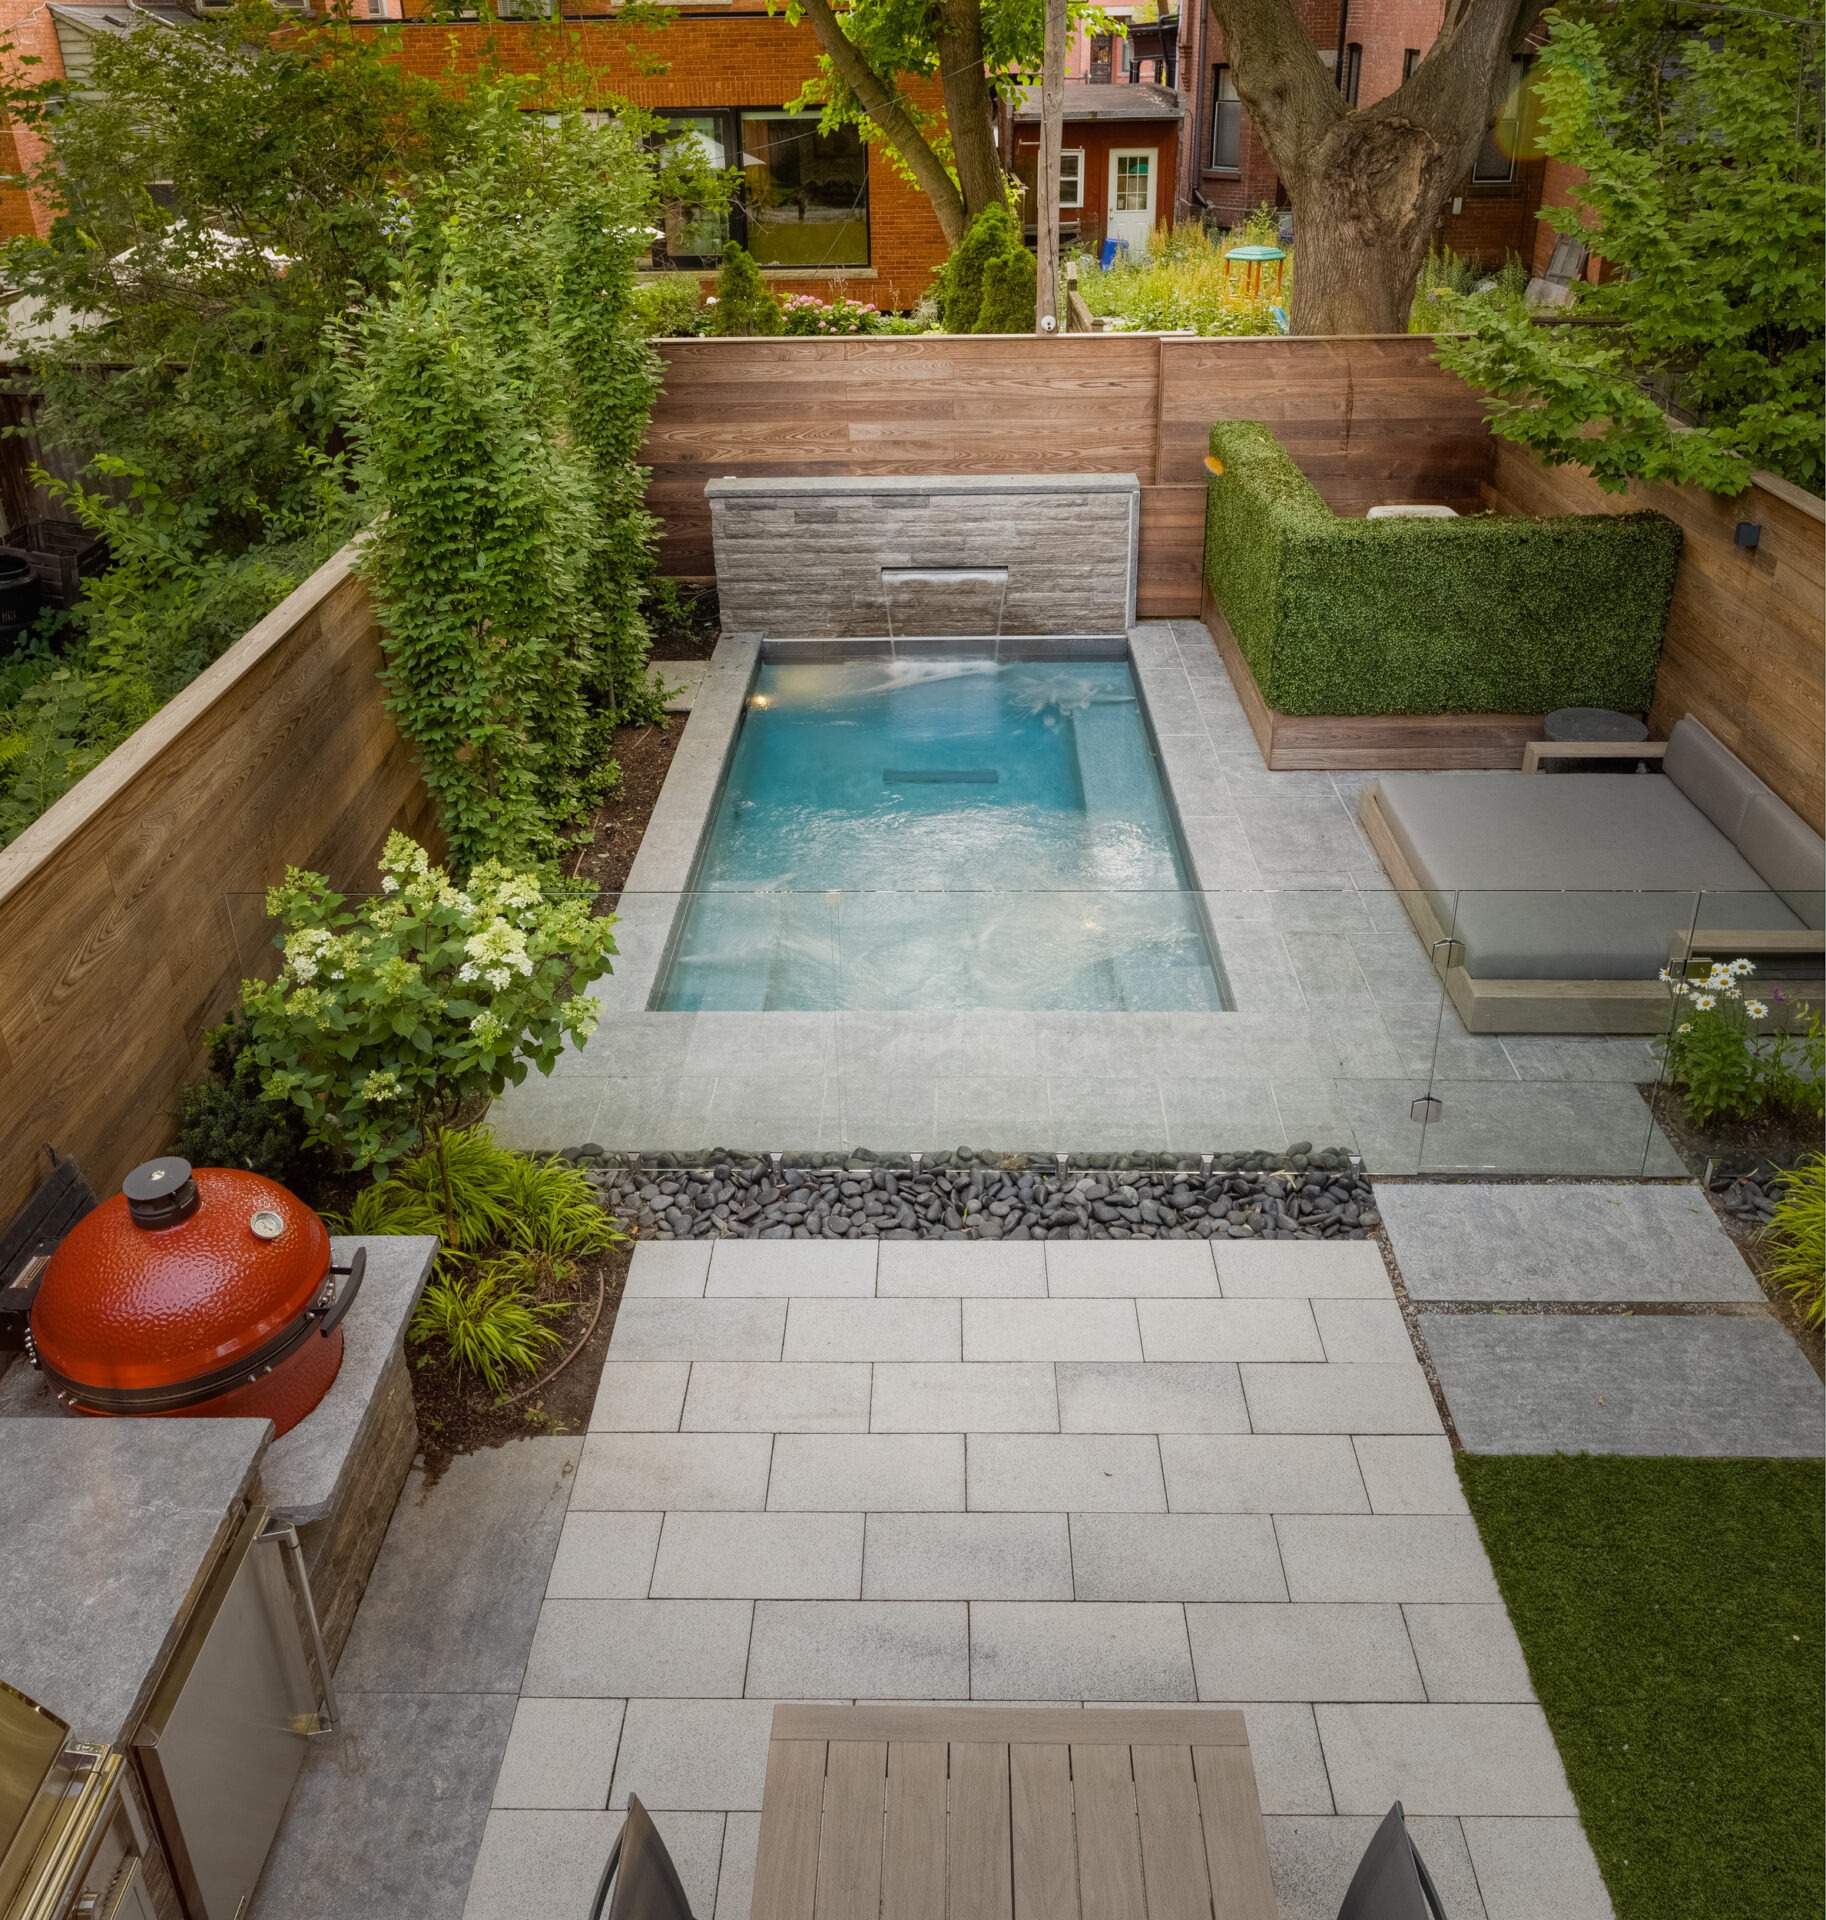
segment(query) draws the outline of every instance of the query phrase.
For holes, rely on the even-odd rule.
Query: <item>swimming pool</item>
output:
[[[651,1005],[658,1010],[1220,1010],[1224,1004],[1207,930],[1186,872],[1129,662],[878,659],[763,663],[751,693],[702,856]]]

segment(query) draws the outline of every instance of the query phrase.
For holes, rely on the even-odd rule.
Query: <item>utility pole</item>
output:
[[[1045,0],[1043,59],[1041,81],[1041,138],[1038,163],[1036,332],[1054,336],[1061,330],[1058,316],[1060,188],[1065,44],[1067,28],[1067,0]]]

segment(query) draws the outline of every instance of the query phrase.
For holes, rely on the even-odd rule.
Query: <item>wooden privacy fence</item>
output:
[[[1822,824],[1823,527],[1826,503],[1767,475],[1734,501],[1667,485],[1607,495],[1579,468],[1549,468],[1486,430],[1479,397],[1433,360],[1429,336],[1195,338],[1157,335],[1073,334],[1042,343],[1026,336],[663,340],[666,383],[642,455],[653,470],[647,501],[662,523],[662,567],[686,578],[714,573],[704,482],[714,477],[1130,471],[1142,482],[1138,606],[1140,618],[1195,618],[1200,612],[1207,435],[1216,420],[1259,419],[1271,424],[1334,512],[1352,516],[1379,502],[1414,500],[1537,514],[1658,508],[1682,525],[1685,543],[1652,719],[1657,734],[1695,713],[1815,826]],[[1762,527],[1755,549],[1734,544],[1740,520]]]
[[[222,1017],[269,939],[260,896],[292,864],[324,872],[342,886],[372,887],[374,859],[393,825],[424,838],[431,830],[431,806],[381,696],[379,632],[348,548],[331,560],[0,854],[0,1224],[12,1215],[47,1170],[46,1145],[77,1158],[99,1192],[169,1141],[179,1093],[199,1069],[204,1031]]]
[[[1475,509],[1494,454],[1475,395],[1431,360],[1427,336],[1202,339],[1167,335],[1070,335],[1044,342],[1025,336],[662,340],[666,382],[641,456],[653,471],[647,502],[662,521],[662,567],[677,576],[707,576],[714,572],[704,482],[715,477],[1004,473],[1133,472],[1142,484],[1138,608],[1141,618],[1197,617],[1200,601],[1207,432],[1217,419],[1260,419],[1272,424],[1334,511],[1356,515],[1380,501],[1422,498]]]

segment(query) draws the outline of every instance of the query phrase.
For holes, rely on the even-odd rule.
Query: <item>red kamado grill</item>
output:
[[[348,1269],[332,1267],[329,1236],[317,1215],[280,1185],[250,1171],[192,1167],[179,1157],[148,1161],[128,1175],[119,1194],[96,1207],[70,1229],[51,1256],[30,1306],[28,1349],[69,1411],[96,1415],[213,1415],[269,1418],[281,1435],[308,1415],[332,1385],[344,1355],[341,1323],[361,1284],[366,1252],[358,1249]]]

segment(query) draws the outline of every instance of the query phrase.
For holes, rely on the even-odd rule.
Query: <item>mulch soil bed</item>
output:
[[[593,1406],[633,1251],[630,1243],[580,1265],[563,1313],[550,1323],[560,1339],[540,1377],[513,1383],[504,1402],[480,1380],[426,1360],[425,1349],[409,1349],[421,1444],[428,1471],[436,1475],[452,1457],[520,1437],[584,1432]],[[667,723],[625,727],[613,734],[612,751],[621,768],[621,780],[593,816],[591,839],[574,856],[569,870],[596,883],[598,912],[612,911],[627,878],[683,730],[685,715],[673,715]],[[655,637],[654,660],[708,659],[717,639],[715,593],[696,596],[691,627],[671,627]],[[601,1314],[581,1346],[577,1346],[601,1293]],[[535,1384],[575,1348],[576,1352],[547,1384]]]
[[[594,813],[590,843],[580,848],[570,863],[571,874],[593,881],[598,889],[597,912],[611,911],[626,881],[682,732],[685,716],[672,716],[667,724],[621,728],[613,735],[613,752],[621,767],[621,781]]]
[[[1694,1179],[1701,1182],[1716,1216],[1742,1254],[1774,1312],[1808,1358],[1816,1373],[1826,1379],[1826,1328],[1807,1326],[1787,1293],[1769,1278],[1762,1241],[1763,1207],[1774,1191],[1773,1169],[1792,1167],[1820,1149],[1818,1134],[1799,1119],[1727,1123],[1700,1128],[1689,1119],[1679,1092],[1664,1085],[1641,1087],[1652,1113]]]
[[[454,1456],[519,1438],[586,1432],[632,1256],[632,1246],[623,1246],[580,1264],[562,1314],[549,1323],[560,1338],[539,1376],[510,1383],[507,1400],[500,1399],[479,1378],[444,1367],[422,1348],[408,1348],[421,1447],[428,1472],[435,1478]],[[601,1311],[582,1346],[577,1345],[601,1297]]]

